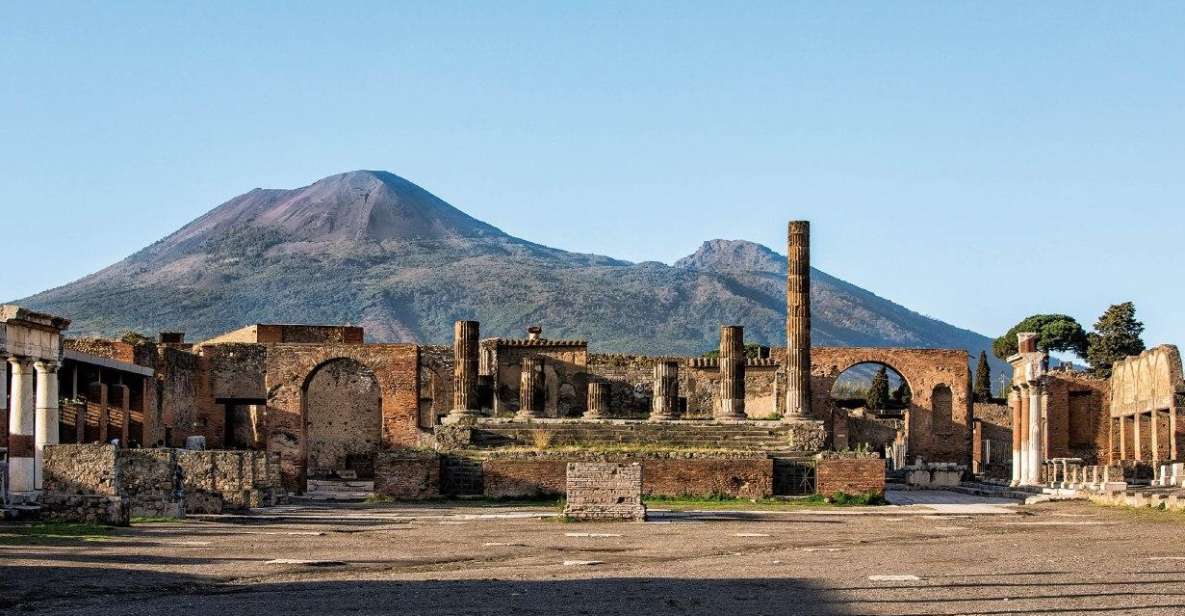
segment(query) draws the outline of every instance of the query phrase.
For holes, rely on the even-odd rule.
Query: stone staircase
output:
[[[1011,486],[993,483],[979,482],[966,482],[946,489],[950,491],[969,495],[1010,499],[1020,501],[1029,504],[1045,499],[1048,494],[1041,486]]]
[[[319,480],[309,479],[306,483],[306,491],[300,499],[310,501],[361,502],[374,494],[374,482],[369,480]]]
[[[480,448],[517,447],[536,447],[540,441],[545,441],[550,448],[572,445],[597,446],[632,445],[665,446],[687,448],[745,450],[768,452],[775,455],[796,453],[791,434],[787,428],[779,424],[763,425],[752,423],[723,424],[703,423],[678,423],[611,422],[607,423],[555,423],[484,425],[474,430],[471,445]]]

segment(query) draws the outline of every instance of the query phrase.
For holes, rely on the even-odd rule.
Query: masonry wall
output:
[[[834,457],[824,456],[816,462],[816,490],[819,495],[830,496],[840,493],[851,495],[870,494],[883,496],[885,492],[885,460],[874,457]]]
[[[517,457],[490,457],[481,463],[486,495],[490,497],[518,497],[563,495],[566,487],[566,469],[569,462],[593,461],[622,463],[639,462],[643,469],[643,491],[645,495],[666,496],[722,496],[746,498],[765,498],[773,493],[773,461],[764,456],[706,458],[690,457],[660,457],[564,453],[544,454]]]
[[[455,361],[453,349],[447,346],[437,345],[420,346],[419,362],[420,376],[418,411],[418,424],[421,429],[429,429],[452,409],[452,383]],[[486,407],[492,406],[491,400]]]
[[[116,462],[117,448],[104,444],[69,444],[46,446],[43,461],[43,491],[41,497],[45,519],[124,526],[130,523],[131,508],[128,497],[122,492],[122,482]]]
[[[544,417],[580,417],[586,408],[587,395],[588,361],[587,344],[581,341],[521,340],[488,339],[481,342],[487,369],[493,369],[493,410],[496,415],[510,416],[519,409],[519,392],[522,359],[529,356],[543,357]]]
[[[380,452],[376,457],[375,470],[375,492],[399,500],[415,500],[440,497],[441,473],[441,458],[436,452],[421,450],[393,450]]]

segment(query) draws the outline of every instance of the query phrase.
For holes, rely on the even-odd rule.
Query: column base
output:
[[[726,399],[720,401],[717,407],[717,411],[713,419],[719,421],[731,421],[747,419],[744,400],[736,399]]]
[[[659,422],[672,421],[678,419],[677,415],[669,414],[652,414],[648,417],[648,421],[653,422]]]
[[[532,411],[523,411],[521,410],[515,413],[514,418],[517,421],[523,421],[527,422],[543,418],[542,414]]]

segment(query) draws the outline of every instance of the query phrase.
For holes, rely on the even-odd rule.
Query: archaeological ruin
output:
[[[400,499],[474,495],[512,497],[564,494],[571,468],[588,469],[594,483],[626,467],[647,496],[713,495],[750,498],[840,492],[884,493],[887,471],[920,488],[974,478],[1016,488],[1049,486],[1117,494],[1139,485],[1169,489],[1185,480],[1179,456],[1185,441],[1177,415],[1185,389],[1177,349],[1166,345],[1120,363],[1109,381],[1051,367],[1032,334],[1021,334],[1007,407],[973,401],[968,353],[960,349],[816,347],[811,344],[809,223],[795,220],[788,225],[787,347],[746,352],[743,324],[722,324],[716,356],[678,357],[597,353],[588,340],[548,339],[541,324],[520,337],[482,337],[481,322],[457,320],[452,347],[411,343],[367,344],[362,328],[342,325],[255,324],[206,340],[189,342],[181,332],[162,332],[157,340],[68,339],[69,320],[5,305],[0,311],[0,445],[6,452],[4,496],[7,504],[40,503],[58,517],[123,521],[137,512],[177,515],[281,502],[289,495],[329,498],[377,495]],[[896,374],[910,394],[895,413],[853,413],[830,395],[840,375],[858,365],[885,366]]]

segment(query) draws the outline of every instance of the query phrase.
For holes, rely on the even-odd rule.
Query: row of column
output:
[[[1047,408],[1044,383],[1037,380],[1013,388],[1014,394],[1012,402],[1013,435],[1012,452],[1013,457],[1012,472],[1012,485],[1037,485],[1041,483],[1041,469],[1044,462],[1044,440],[1046,408]]]
[[[1120,461],[1128,459],[1128,447],[1127,436],[1129,419],[1131,426],[1133,459],[1137,461],[1143,460],[1143,440],[1141,436],[1141,426],[1144,415],[1149,415],[1149,429],[1150,461],[1154,466],[1160,461],[1167,460],[1176,461],[1178,454],[1176,439],[1177,423],[1177,414],[1174,408],[1162,410],[1155,410],[1116,418],[1120,456]],[[1166,416],[1168,445],[1167,449],[1169,454],[1167,458],[1161,458],[1160,428],[1160,416],[1163,412]]]
[[[9,418],[8,453],[9,458],[8,488],[11,496],[18,499],[27,499],[42,486],[42,465],[45,446],[58,443],[58,424],[59,420],[57,362],[31,359],[22,355],[5,358],[0,357],[0,412],[7,413]],[[12,374],[11,392],[6,392],[7,373],[10,369]],[[6,397],[11,400],[10,406],[6,401]]]

